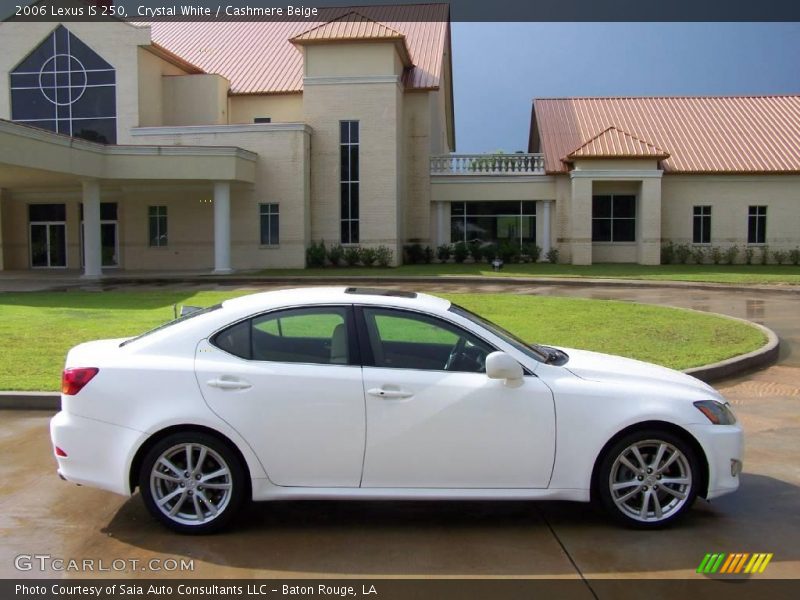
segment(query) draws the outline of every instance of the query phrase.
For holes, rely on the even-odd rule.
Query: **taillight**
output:
[[[78,368],[68,368],[63,370],[62,377],[61,393],[67,395],[76,395],[100,370],[94,367],[80,367]]]
[[[67,457],[67,453],[62,449],[61,448],[56,446],[55,449],[55,455],[59,457],[63,457],[65,458]]]

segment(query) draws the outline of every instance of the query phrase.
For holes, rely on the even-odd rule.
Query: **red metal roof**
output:
[[[670,157],[668,153],[651,144],[615,127],[610,126],[562,159],[566,162],[579,158],[650,158],[663,159]]]
[[[352,11],[322,25],[316,26],[292,38],[291,42],[297,45],[306,45],[332,42],[365,41],[373,40],[380,41],[386,40],[395,42],[399,53],[405,66],[409,68],[412,64],[405,36],[396,30],[368,18],[356,11]]]
[[[800,173],[800,96],[739,96],[735,97],[640,97],[535,99],[533,109],[535,126],[539,134],[539,141],[531,139],[531,150],[544,152],[546,172],[565,172],[569,169],[563,159],[612,127],[648,143],[670,155],[660,163],[666,173],[724,173],[755,172]],[[607,135],[604,143],[610,143]]]
[[[289,93],[303,91],[303,65],[301,51],[289,40],[355,11],[384,28],[394,30],[404,36],[413,65],[404,76],[404,86],[413,89],[434,89],[439,87],[443,60],[449,25],[449,6],[445,4],[426,4],[328,8],[319,9],[321,21],[211,22],[150,22],[152,42],[207,72],[222,75],[230,81],[232,94]]]

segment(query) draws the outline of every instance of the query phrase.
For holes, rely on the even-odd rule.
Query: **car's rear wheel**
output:
[[[150,513],[167,527],[182,533],[212,533],[228,525],[244,501],[246,491],[245,472],[238,457],[226,443],[211,435],[200,432],[181,432],[167,436],[152,447],[143,460],[139,478],[139,485],[144,502]]]
[[[603,457],[595,483],[598,496],[605,509],[616,518],[625,524],[639,528],[655,528],[664,526],[677,520],[691,507],[697,496],[701,474],[697,455],[693,447],[680,437],[666,431],[656,430],[643,430],[626,435],[611,447]]]

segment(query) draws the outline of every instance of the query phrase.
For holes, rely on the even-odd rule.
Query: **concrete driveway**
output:
[[[145,513],[138,497],[127,499],[61,482],[55,474],[47,430],[49,415],[41,412],[0,411],[0,477],[4,483],[0,491],[0,577],[29,577],[59,574],[15,571],[13,558],[21,553],[80,559],[194,559],[193,577],[405,577],[698,578],[695,570],[706,552],[772,552],[775,556],[762,577],[793,578],[800,576],[800,311],[799,294],[652,288],[549,286],[467,285],[463,291],[493,291],[633,300],[715,311],[754,320],[774,329],[782,339],[780,364],[756,373],[716,384],[733,403],[748,435],[745,468],[739,493],[708,503],[700,501],[680,525],[664,531],[642,532],[618,528],[586,505],[565,503],[531,503],[317,502],[258,504],[251,508],[234,531],[201,539],[168,534]],[[131,571],[114,576],[176,576],[174,572]],[[428,291],[461,291],[458,285],[424,285]]]

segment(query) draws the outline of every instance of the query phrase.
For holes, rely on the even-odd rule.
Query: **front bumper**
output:
[[[738,424],[730,425],[701,424],[687,427],[701,445],[708,461],[709,473],[708,490],[706,498],[711,499],[736,491],[740,483],[740,475],[743,458],[744,446],[742,429]]]
[[[58,474],[64,479],[70,482],[102,489],[127,496],[131,494],[129,482],[129,474],[133,455],[146,434],[132,429],[78,416],[62,411],[51,419],[50,430],[53,446],[61,448],[68,456],[55,456],[58,466]]]

